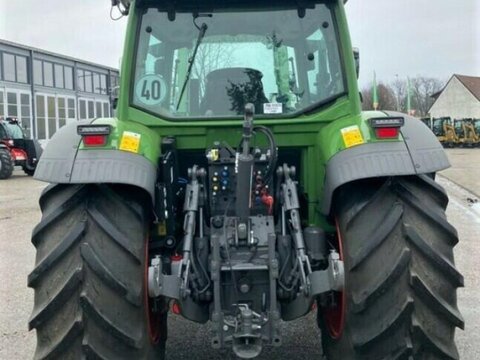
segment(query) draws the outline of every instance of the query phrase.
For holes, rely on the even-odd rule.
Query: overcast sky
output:
[[[346,6],[351,30],[353,45],[360,48],[361,56],[361,75],[360,82],[363,87],[371,80],[376,70],[378,80],[393,81],[397,75],[401,78],[419,75],[429,76],[447,79],[454,73],[467,75],[480,76],[480,0],[350,0]],[[114,67],[118,67],[121,54],[126,23],[125,19],[114,22],[109,18],[110,0],[83,0],[79,1],[53,0],[44,1],[34,0],[0,0],[0,38],[28,45]]]

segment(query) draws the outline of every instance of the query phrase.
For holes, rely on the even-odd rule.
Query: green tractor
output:
[[[38,165],[34,178],[52,183],[40,196],[42,219],[33,232],[32,241],[37,250],[36,264],[27,281],[35,292],[35,303],[29,325],[37,334],[36,358],[163,359],[165,355],[168,316],[172,312],[198,323],[211,323],[213,349],[230,348],[239,358],[255,358],[265,346],[282,346],[281,324],[316,311],[325,355],[330,359],[459,359],[453,333],[465,324],[457,308],[456,289],[463,286],[463,277],[454,267],[453,248],[458,241],[457,231],[446,219],[447,193],[435,181],[435,173],[450,166],[443,149],[431,131],[415,118],[392,112],[362,112],[357,82],[357,65],[350,39],[343,0],[268,1],[116,0],[112,1],[128,18],[117,118],[102,118],[66,125],[51,139]]]

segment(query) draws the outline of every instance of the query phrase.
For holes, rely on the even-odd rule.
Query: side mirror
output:
[[[357,79],[359,78],[360,66],[360,52],[358,48],[353,48],[353,52],[355,63],[356,69]]]
[[[112,106],[114,110],[116,110],[118,105],[118,97],[115,97],[112,102]]]

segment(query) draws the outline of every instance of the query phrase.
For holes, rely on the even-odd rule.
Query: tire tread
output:
[[[41,194],[42,219],[32,235],[32,241],[37,248],[36,266],[28,277],[28,285],[35,289],[35,304],[29,323],[30,329],[36,329],[37,337],[36,359],[75,359],[79,358],[113,360],[142,359],[164,359],[166,337],[156,344],[151,343],[147,331],[144,283],[146,234],[148,229],[147,211],[143,207],[143,194],[124,186],[89,184],[90,185],[58,185],[50,186]]]
[[[349,184],[339,191],[336,200],[337,217],[343,243],[346,274],[346,292],[347,306],[345,330],[339,339],[332,339],[321,320],[324,350],[330,360],[357,359],[367,360],[400,359],[430,360],[435,359],[460,359],[454,341],[455,327],[464,329],[464,321],[456,305],[456,289],[464,285],[463,277],[454,265],[453,248],[458,241],[457,230],[446,220],[445,209],[448,203],[446,192],[430,177],[425,175],[393,178],[387,179],[381,184],[377,181]]]

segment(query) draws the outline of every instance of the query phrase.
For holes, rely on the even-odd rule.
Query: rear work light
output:
[[[405,121],[403,117],[387,117],[385,118],[373,118],[369,120],[371,127],[375,130],[375,134],[378,139],[396,139],[399,135],[400,129],[404,124]]]
[[[111,131],[110,125],[79,125],[77,128],[77,132],[82,138],[84,145],[88,147],[102,146],[106,145],[108,136]]]

